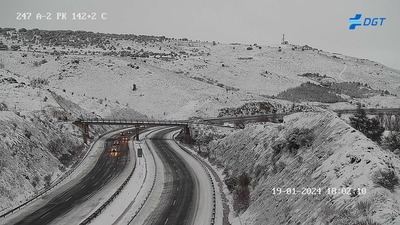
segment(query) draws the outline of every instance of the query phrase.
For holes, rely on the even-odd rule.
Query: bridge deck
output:
[[[170,126],[187,126],[190,124],[207,124],[215,122],[216,123],[233,122],[243,120],[247,121],[251,121],[271,119],[283,119],[283,117],[295,112],[291,112],[289,113],[273,113],[265,114],[251,115],[232,117],[222,117],[200,118],[196,120],[133,120],[111,119],[79,119],[74,122],[76,124],[83,124],[90,125],[88,124],[99,125],[147,125]],[[367,114],[372,115],[389,114],[393,114],[400,115],[400,108],[396,108],[376,109],[369,108],[364,109]],[[338,110],[332,110],[336,113],[347,114],[353,114],[357,112],[357,109],[342,109]]]

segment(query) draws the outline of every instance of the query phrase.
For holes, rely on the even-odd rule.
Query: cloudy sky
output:
[[[278,44],[284,32],[289,41],[296,44],[306,44],[329,51],[374,60],[400,70],[400,1],[395,0],[266,0],[117,0],[3,0],[0,10],[0,27],[55,29],[86,30],[111,33],[127,33],[157,35],[164,35],[170,37],[185,37],[195,40],[213,40],[228,43],[232,42],[253,43],[268,45]],[[348,30],[348,19],[357,13],[361,13],[367,17],[387,17],[382,27],[360,27],[353,31]],[[24,21],[17,20],[16,16],[18,12],[44,13],[49,12],[53,13],[53,20],[49,21],[41,20],[36,20],[34,15],[30,20]],[[97,21],[73,21],[70,15],[74,12],[97,12]],[[67,12],[69,17],[67,21],[57,21],[54,17],[56,12]],[[101,20],[99,15],[107,12],[107,20]]]

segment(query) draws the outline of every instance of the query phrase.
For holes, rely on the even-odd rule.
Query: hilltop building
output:
[[[287,45],[290,43],[286,40],[285,39],[285,34],[283,34],[282,40],[281,44],[283,45]]]

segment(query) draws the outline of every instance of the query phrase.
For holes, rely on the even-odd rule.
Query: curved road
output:
[[[109,182],[113,178],[119,175],[125,168],[129,160],[129,151],[128,142],[121,142],[119,143],[117,152],[111,152],[111,148],[116,138],[119,138],[119,134],[105,141],[105,148],[99,159],[92,170],[84,177],[81,180],[78,184],[68,189],[51,199],[47,204],[23,218],[16,223],[18,225],[41,225],[48,224],[58,217],[66,213],[76,206],[88,199]]]
[[[168,178],[161,195],[160,202],[143,224],[148,225],[183,225],[192,224],[196,213],[198,188],[194,177],[190,172],[190,168],[180,156],[173,150],[165,136],[172,131],[178,129],[174,128],[169,129],[165,129],[155,133],[151,140],[164,165],[165,170],[165,174]]]

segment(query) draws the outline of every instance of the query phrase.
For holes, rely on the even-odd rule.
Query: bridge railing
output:
[[[219,117],[201,118],[190,120],[151,120],[147,119],[135,120],[132,119],[128,120],[124,119],[106,118],[82,118],[75,121],[76,123],[97,124],[105,124],[128,125],[144,125],[148,124],[155,125],[187,125],[195,123],[199,124],[203,123],[218,122],[225,122],[241,120],[255,120],[265,118],[269,119],[274,118],[278,119],[296,112],[286,112],[284,113],[275,113],[252,115],[239,116],[223,117]],[[400,114],[400,108],[390,108],[378,109],[368,108],[363,110],[365,110],[367,114],[373,114],[377,115],[383,113],[396,113]],[[358,109],[341,109],[337,110],[333,110],[333,112],[338,113],[347,114],[351,113],[355,113]]]

